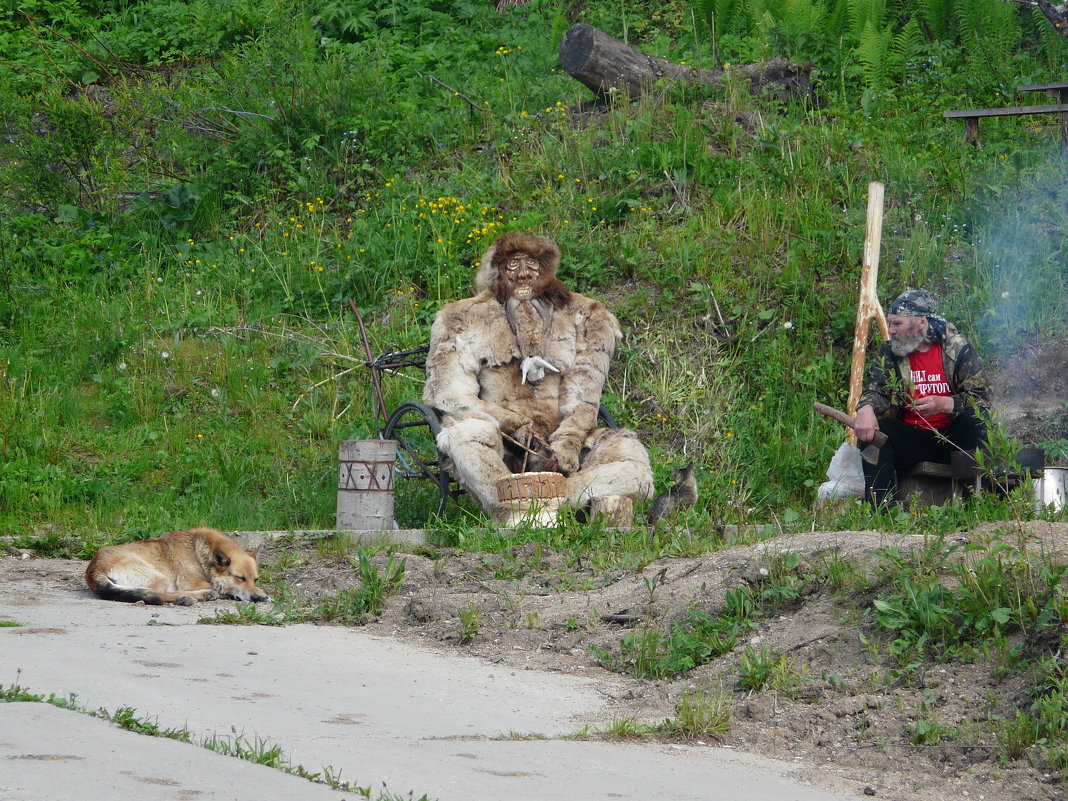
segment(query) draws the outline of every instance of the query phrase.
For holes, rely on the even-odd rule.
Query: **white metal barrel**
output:
[[[1068,467],[1045,467],[1042,471],[1042,476],[1033,480],[1035,496],[1036,511],[1040,512],[1048,506],[1053,506],[1053,511],[1058,512],[1064,509],[1068,492]]]

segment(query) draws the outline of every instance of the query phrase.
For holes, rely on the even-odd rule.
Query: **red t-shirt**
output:
[[[925,352],[914,352],[908,357],[913,388],[911,394],[912,399],[934,395],[948,396],[952,394],[949,384],[944,374],[943,353],[941,343],[935,343]],[[925,418],[918,414],[911,408],[906,408],[903,419],[908,424],[921,429],[946,429],[952,424],[952,420],[948,415],[938,414]]]

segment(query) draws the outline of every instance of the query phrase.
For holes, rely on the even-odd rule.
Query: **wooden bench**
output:
[[[939,506],[965,499],[970,496],[990,491],[1001,493],[1011,490],[1028,474],[1033,478],[1040,474],[1045,465],[1045,453],[1038,447],[1023,447],[1016,454],[1016,464],[1010,468],[1002,467],[994,468],[992,475],[981,470],[975,456],[964,451],[952,453],[951,464],[921,461],[906,473],[897,475],[897,499],[904,503],[913,497],[920,506]]]
[[[1044,92],[1050,97],[1061,104],[1068,103],[1068,81],[1026,85],[1016,87],[1017,92],[1034,92],[1039,91]]]
[[[1030,115],[1034,114],[1061,113],[1061,152],[1068,155],[1068,103],[1061,102],[1054,105],[1029,106],[960,110],[952,110],[944,112],[944,118],[960,118],[965,120],[964,142],[978,148],[982,147],[979,138],[979,132],[978,123],[980,118]]]

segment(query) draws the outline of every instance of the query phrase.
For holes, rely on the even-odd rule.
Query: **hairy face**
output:
[[[923,317],[888,315],[887,320],[891,350],[897,356],[902,357],[907,356],[915,352],[925,343],[929,341],[927,334],[927,320]]]
[[[500,270],[500,279],[506,290],[507,297],[522,300],[530,300],[539,296],[544,292],[547,279],[543,280],[541,266],[538,260],[525,253],[517,252],[512,254],[502,266]]]

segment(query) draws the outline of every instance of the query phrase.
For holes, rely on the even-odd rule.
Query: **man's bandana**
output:
[[[938,302],[933,296],[921,289],[911,289],[905,291],[894,300],[890,307],[889,314],[904,317],[926,317],[928,325],[928,338],[934,342],[943,342],[946,332],[947,321],[943,317],[937,314]]]
[[[938,302],[924,290],[916,289],[911,289],[905,291],[894,300],[890,307],[889,314],[904,317],[937,316]]]

